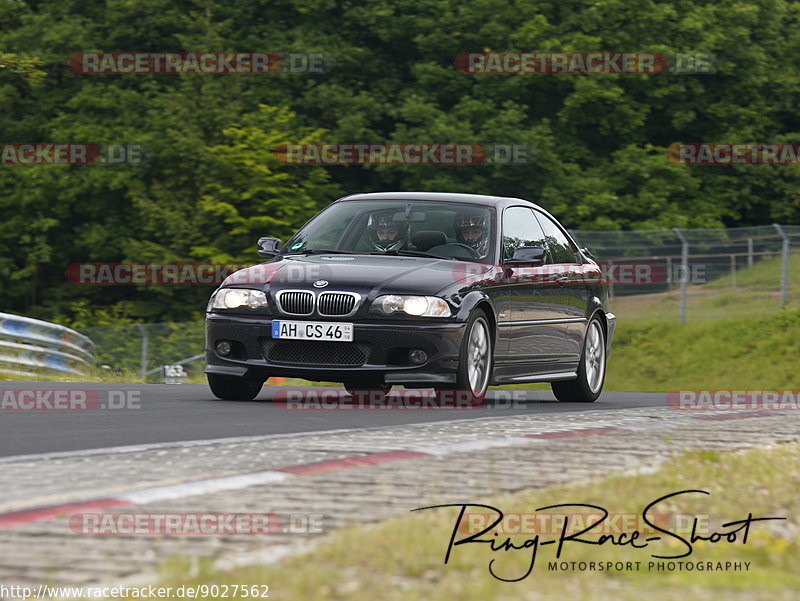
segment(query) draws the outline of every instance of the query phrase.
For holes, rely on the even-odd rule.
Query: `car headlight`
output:
[[[236,288],[223,288],[214,293],[209,301],[207,308],[207,312],[219,309],[232,309],[244,307],[251,309],[267,308],[267,300],[264,292],[256,290]]]
[[[412,316],[451,317],[451,312],[450,307],[445,300],[437,297],[425,296],[391,295],[384,295],[374,299],[372,307],[385,315],[389,315],[401,312]]]

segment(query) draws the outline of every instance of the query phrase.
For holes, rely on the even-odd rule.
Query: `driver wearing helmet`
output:
[[[407,237],[407,227],[394,222],[393,218],[395,211],[390,210],[373,213],[369,216],[368,225],[370,240],[375,249],[382,252],[401,249],[405,246]]]
[[[455,221],[455,227],[456,237],[459,242],[475,250],[481,259],[487,255],[488,239],[488,217],[484,214],[474,213],[470,214],[466,213],[461,213],[456,216]]]

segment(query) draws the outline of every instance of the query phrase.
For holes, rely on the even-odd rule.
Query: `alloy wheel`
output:
[[[602,386],[605,368],[605,345],[603,340],[603,336],[599,322],[595,320],[591,322],[587,335],[584,354],[585,370],[588,386],[592,393],[596,393]]]
[[[489,378],[489,362],[490,344],[489,340],[488,327],[485,320],[481,317],[474,321],[470,334],[467,358],[468,363],[467,367],[468,379],[471,391],[474,395],[481,396],[485,394]]]

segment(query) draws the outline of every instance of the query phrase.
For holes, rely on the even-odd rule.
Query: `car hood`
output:
[[[275,292],[288,289],[314,289],[316,281],[318,288],[331,291],[353,291],[365,296],[375,296],[388,293],[432,295],[476,275],[490,271],[491,265],[443,259],[397,256],[359,255],[312,255],[308,256],[294,256],[241,269],[227,277],[221,285],[252,288]],[[328,284],[319,286],[324,281]]]

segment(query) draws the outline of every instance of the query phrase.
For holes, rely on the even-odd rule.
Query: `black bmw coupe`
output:
[[[463,194],[416,192],[355,194],[339,199],[308,221],[284,246],[277,238],[260,238],[258,253],[266,261],[231,274],[209,299],[206,323],[206,372],[212,392],[221,399],[251,400],[269,377],[290,377],[343,383],[347,391],[379,390],[387,393],[393,385],[449,391],[466,391],[475,399],[484,399],[488,386],[550,381],[557,400],[590,402],[599,398],[616,317],[608,311],[606,286],[599,266],[549,213],[531,202],[516,198]]]

